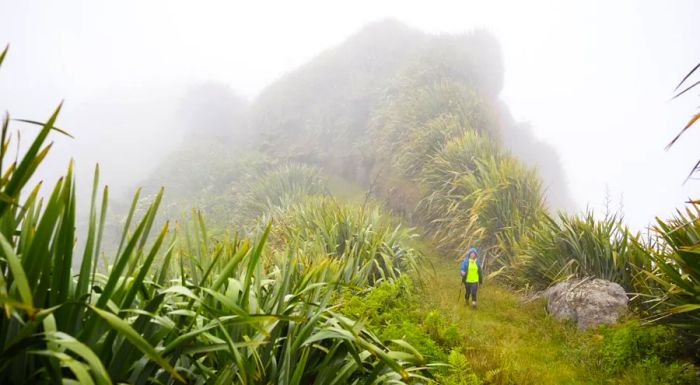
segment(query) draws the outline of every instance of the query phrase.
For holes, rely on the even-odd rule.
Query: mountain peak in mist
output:
[[[536,140],[531,131],[513,120],[507,107],[499,98],[503,85],[504,65],[500,46],[496,38],[486,30],[454,35],[424,33],[391,18],[369,24],[341,43],[320,53],[313,59],[269,85],[249,104],[223,85],[207,84],[192,88],[184,99],[182,115],[190,128],[186,135],[215,147],[229,142],[231,150],[255,149],[274,159],[312,164],[366,187],[383,166],[374,142],[383,131],[391,129],[397,136],[385,143],[394,143],[426,135],[421,131],[450,114],[463,117],[456,128],[442,134],[445,141],[465,128],[485,133],[503,144],[528,165],[539,169],[547,192],[549,206],[555,209],[572,208],[572,201],[558,157],[551,147]],[[206,151],[207,146],[200,146],[203,158],[212,157],[221,151]],[[413,154],[426,162],[433,156],[429,152]],[[430,149],[432,145],[425,143],[416,148]],[[193,146],[187,138],[182,146]]]

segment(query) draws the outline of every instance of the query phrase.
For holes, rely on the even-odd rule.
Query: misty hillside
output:
[[[291,161],[317,165],[330,174],[340,175],[367,188],[384,170],[387,152],[408,151],[425,161],[432,154],[426,150],[454,137],[464,128],[474,128],[500,142],[517,157],[538,170],[543,179],[549,209],[574,209],[564,174],[555,152],[550,146],[535,139],[527,125],[515,122],[504,103],[497,98],[503,84],[503,65],[498,42],[486,31],[477,31],[462,35],[428,35],[392,20],[369,24],[345,42],[320,54],[310,62],[290,72],[269,86],[244,110],[231,91],[219,90],[208,94],[202,90],[195,96],[188,126],[194,127],[185,136],[183,146],[172,155],[142,185],[155,187],[163,185],[170,191],[166,199],[180,199],[182,211],[205,189],[218,193],[237,178],[229,173],[236,167],[221,167],[237,161],[226,157],[243,152],[254,152],[274,163]],[[423,138],[423,149],[403,148],[402,141],[425,126],[447,124],[441,137]],[[179,180],[178,174],[188,167],[199,169],[207,164],[209,181]],[[206,204],[195,205],[213,216],[221,211],[207,210]],[[379,148],[375,148],[377,143],[389,143],[391,148]],[[178,167],[177,159],[192,159]],[[226,111],[225,100],[230,100],[230,109]]]
[[[700,201],[692,200],[672,218],[660,219],[646,234],[631,231],[621,214],[580,212],[572,205],[562,168],[552,147],[537,140],[529,124],[516,121],[500,96],[505,70],[497,40],[483,29],[461,35],[429,35],[390,20],[374,23],[268,86],[257,98],[248,102],[227,86],[210,82],[189,89],[172,118],[185,139],[142,180],[134,166],[132,199],[109,209],[110,189],[96,167],[92,185],[81,184],[72,162],[52,187],[33,182],[56,138],[71,135],[57,126],[61,103],[46,121],[24,121],[37,127],[27,145],[14,147],[20,136],[8,114],[2,119],[0,158],[0,312],[0,384],[131,384],[434,385],[651,384],[697,385],[700,381]],[[79,190],[91,187],[90,200],[84,201]],[[0,52],[1,65],[8,50]]]

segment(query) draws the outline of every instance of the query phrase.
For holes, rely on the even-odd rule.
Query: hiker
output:
[[[465,298],[465,305],[468,305],[470,296],[472,300],[472,308],[476,308],[477,302],[477,291],[478,285],[482,283],[483,280],[482,275],[482,269],[476,248],[471,247],[467,252],[464,259],[461,264],[461,277],[466,289]]]

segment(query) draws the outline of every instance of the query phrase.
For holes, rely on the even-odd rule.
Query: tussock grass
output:
[[[315,256],[314,264],[308,266],[305,254],[291,248],[271,256],[265,246],[270,230],[269,224],[253,239],[230,237],[215,239],[209,236],[201,216],[195,215],[195,223],[180,228],[178,236],[170,235],[168,222],[151,236],[163,191],[142,212],[138,212],[139,192],[135,193],[115,255],[102,255],[102,239],[108,195],[108,188],[100,189],[98,170],[95,174],[87,232],[76,233],[76,202],[72,165],[45,199],[39,198],[39,184],[27,193],[24,188],[49,151],[48,137],[56,128],[60,105],[14,162],[7,159],[10,145],[9,116],[3,120],[0,142],[0,252],[0,330],[0,383],[161,384],[188,383],[226,383],[325,384],[336,383],[379,384],[424,379],[425,363],[422,355],[402,340],[382,341],[356,321],[335,312],[331,300],[342,287],[344,274],[358,275],[352,258],[330,258],[325,252]],[[79,255],[74,245],[79,237],[85,238],[83,250]],[[377,256],[395,255],[403,250],[381,250]],[[394,275],[401,274],[399,263],[386,268]],[[100,256],[109,262],[109,266],[98,267]],[[79,271],[72,271],[73,260],[80,260]]]
[[[394,89],[390,89],[386,96],[387,101],[376,113],[371,123],[369,140],[375,145],[371,148],[375,153],[375,157],[391,168],[399,171],[401,175],[410,178],[420,175],[426,160],[442,148],[445,143],[467,131],[475,130],[487,135],[493,134],[487,131],[493,126],[491,113],[487,102],[473,89],[459,82],[445,78],[432,83],[416,85],[412,82],[413,75],[405,79],[399,78]]]
[[[271,209],[288,206],[310,195],[328,195],[327,182],[317,167],[299,163],[288,163],[280,166],[273,167],[259,175],[250,175],[244,186],[240,188],[241,192],[237,198],[239,202],[237,207],[240,215],[244,220],[254,220],[269,213]]]
[[[417,236],[412,230],[394,222],[388,214],[379,207],[370,203],[364,206],[359,204],[340,202],[332,197],[312,196],[286,208],[280,208],[271,216],[276,225],[272,235],[272,241],[280,245],[286,245],[312,256],[320,256],[343,260],[346,265],[342,281],[349,284],[363,286],[383,280],[395,280],[403,273],[418,273],[422,257],[411,245],[411,240]],[[310,259],[309,264],[316,263]]]
[[[572,278],[595,277],[619,283],[629,292],[635,292],[634,277],[638,269],[650,268],[650,260],[633,247],[639,237],[630,233],[620,217],[610,215],[597,219],[592,212],[578,215],[569,215],[562,213],[555,219],[544,215],[542,221],[530,230],[516,246],[516,258],[512,280],[537,289],[544,289],[553,283]]]
[[[668,220],[658,219],[653,233],[658,237],[651,245],[636,243],[637,249],[653,262],[653,268],[639,270],[636,281],[645,300],[651,319],[673,325],[687,331],[696,338],[696,347],[700,338],[700,202],[690,202],[684,211],[678,211],[675,217]]]
[[[476,132],[470,131],[451,141],[428,162],[418,180],[426,193],[418,210],[427,222],[426,228],[434,234],[441,251],[458,256],[471,245],[478,244],[496,268],[510,264],[514,245],[540,218],[544,211],[544,204],[540,188],[540,181],[535,171],[526,167],[510,155],[501,151],[495,142]]]

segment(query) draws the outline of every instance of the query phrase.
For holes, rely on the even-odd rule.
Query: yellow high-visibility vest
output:
[[[467,272],[466,282],[471,283],[475,283],[479,282],[479,275],[478,266],[475,260],[470,259],[469,262]]]

